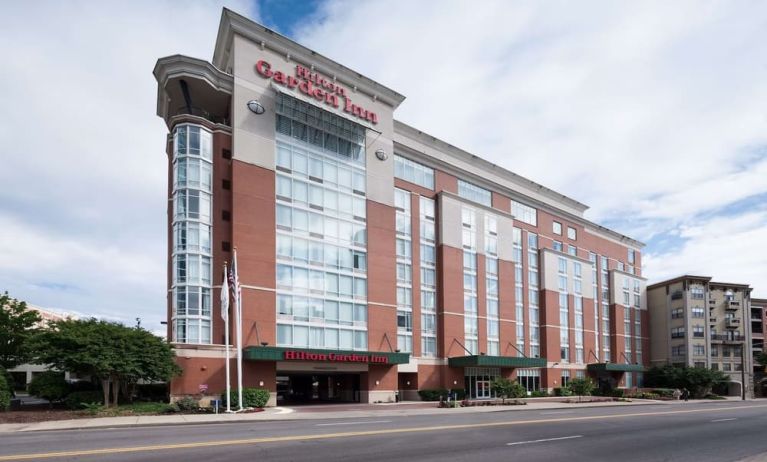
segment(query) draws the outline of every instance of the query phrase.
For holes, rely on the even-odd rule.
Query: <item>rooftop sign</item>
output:
[[[339,85],[334,81],[300,65],[296,65],[294,75],[289,75],[280,71],[273,71],[269,62],[260,59],[255,66],[255,72],[262,77],[273,81],[292,90],[296,89],[307,96],[332,107],[341,108],[341,98],[343,98],[343,111],[373,124],[378,124],[378,115],[353,103],[345,88]]]

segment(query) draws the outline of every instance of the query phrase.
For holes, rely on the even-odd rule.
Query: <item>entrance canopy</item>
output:
[[[606,362],[608,363],[592,363],[587,365],[587,370],[590,372],[596,372],[594,373],[603,372],[643,372],[647,369],[643,365],[637,364],[630,364],[612,363]]]
[[[450,367],[490,367],[513,368],[525,368],[546,367],[546,358],[540,358],[516,357],[506,356],[470,355],[471,356],[452,357],[447,360]]]
[[[377,352],[338,350],[308,349],[285,347],[263,346],[251,346],[245,348],[243,352],[243,358],[247,360],[260,361],[312,361],[334,363],[359,363],[379,365],[393,365],[409,363],[410,353]]]

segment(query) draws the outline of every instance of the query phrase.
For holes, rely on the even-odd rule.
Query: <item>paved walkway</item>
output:
[[[567,403],[529,399],[527,405],[509,406],[484,406],[443,409],[438,408],[436,403],[412,402],[378,404],[326,405],[267,408],[261,412],[236,414],[182,414],[118,417],[104,417],[17,424],[0,424],[0,433],[19,432],[143,426],[197,424],[226,423],[289,420],[349,418],[438,414],[495,412],[504,411],[522,411],[595,407],[635,406],[650,405],[671,405],[673,401],[635,400],[628,402],[613,402]]]

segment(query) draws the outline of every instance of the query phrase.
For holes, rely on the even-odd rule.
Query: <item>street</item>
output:
[[[227,424],[184,425],[42,432],[10,433],[0,436],[0,461],[21,460],[135,461],[154,460],[213,461],[305,461],[328,460],[362,461],[395,460],[444,461],[498,461],[521,457],[526,461],[596,461],[616,458],[622,461],[706,461],[767,460],[767,401],[748,402],[696,403],[634,407],[592,408],[456,414],[408,416],[384,416],[380,418],[314,419]]]

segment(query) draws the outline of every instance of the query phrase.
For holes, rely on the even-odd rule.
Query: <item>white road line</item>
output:
[[[350,425],[368,424],[375,423],[389,423],[392,421],[359,421],[357,422],[348,422],[334,423],[316,424],[316,426],[329,426]]]
[[[545,439],[517,442],[507,443],[507,446],[521,445],[524,444],[536,443],[554,441],[571,439],[580,438],[584,435],[575,435],[573,436],[562,437]]]
[[[712,422],[718,422],[731,421],[738,420],[735,418],[725,418],[721,419],[716,419],[710,421]]]
[[[548,415],[567,414],[571,414],[575,412],[573,411],[552,411],[548,412],[541,412],[540,415]]]

